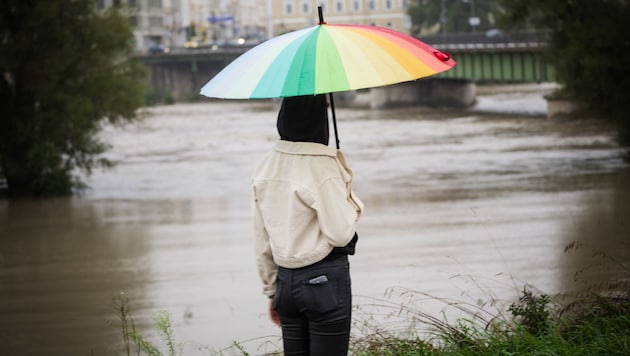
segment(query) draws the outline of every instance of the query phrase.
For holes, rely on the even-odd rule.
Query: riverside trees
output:
[[[550,30],[547,50],[548,60],[556,67],[560,83],[564,85],[564,95],[580,104],[600,117],[614,120],[618,123],[620,144],[630,148],[630,101],[627,96],[630,91],[630,39],[628,35],[630,31],[630,0],[609,0],[603,1],[581,0],[500,0],[504,16],[501,20],[508,26],[530,27]]]
[[[136,111],[143,103],[146,70],[131,58],[133,50],[133,36],[128,20],[115,9],[98,13],[93,0],[3,0],[0,6],[0,179],[5,178],[6,193],[9,197],[69,195],[85,186],[78,176],[79,171],[88,174],[96,167],[110,164],[97,156],[107,148],[96,136],[103,122],[117,123],[133,120],[136,116]]]
[[[408,14],[412,23],[411,33],[414,35],[420,35],[437,31],[451,33],[455,32],[486,31],[496,26],[495,22],[495,18],[499,10],[497,0],[447,0],[435,1],[417,0],[409,3]]]

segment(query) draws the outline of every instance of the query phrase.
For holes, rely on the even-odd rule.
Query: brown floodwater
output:
[[[83,196],[67,199],[0,201],[0,355],[123,355],[121,322],[115,301],[123,294],[139,332],[166,351],[153,322],[159,310],[170,313],[174,335],[184,354],[209,354],[230,346],[235,340],[255,355],[278,347],[280,331],[267,320],[267,300],[263,297],[254,264],[250,214],[250,175],[254,165],[276,140],[275,121],[278,102],[219,102],[153,107],[142,122],[124,127],[105,127],[101,137],[113,146],[105,156],[118,163],[114,169],[95,172],[88,180],[91,187]],[[510,303],[526,283],[550,296],[592,287],[599,282],[618,278],[628,260],[629,176],[610,128],[593,120],[551,121],[538,116],[502,115],[412,109],[381,111],[358,109],[337,109],[342,147],[355,174],[355,190],[367,206],[359,228],[360,239],[356,256],[351,258],[356,321],[360,322],[373,305],[395,300],[405,291],[416,291],[433,296],[420,303],[426,312],[441,317],[446,299],[477,303],[490,299]]]

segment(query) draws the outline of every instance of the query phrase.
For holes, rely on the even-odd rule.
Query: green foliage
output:
[[[487,312],[487,305],[480,305],[477,310],[467,303],[444,300],[451,306],[470,313],[470,318],[462,318],[452,325],[417,310],[415,304],[426,302],[426,294],[410,291],[406,293],[407,301],[402,304],[389,304],[393,311],[390,315],[406,316],[414,327],[424,327],[433,331],[422,337],[412,332],[410,337],[398,337],[393,334],[394,329],[382,330],[379,325],[371,325],[374,332],[363,338],[351,340],[351,354],[359,356],[459,356],[534,355],[630,355],[630,299],[626,297],[608,297],[595,295],[580,300],[563,307],[554,304],[549,297],[543,294],[536,296],[528,288],[524,288],[518,302],[513,303],[509,308],[514,318],[508,318],[500,312],[488,321],[479,315]],[[126,355],[131,355],[130,347],[135,345],[135,355],[163,356],[158,347],[145,339],[137,330],[130,313],[129,302],[122,292],[114,301],[115,308],[121,319]],[[170,314],[161,310],[155,317],[156,327],[167,347],[169,356],[177,355]],[[228,348],[218,351],[199,346],[198,351],[212,355],[249,355],[241,343],[235,342]],[[280,355],[281,351],[262,352],[266,355]],[[377,309],[386,309],[388,305],[380,304]],[[182,346],[178,344],[179,354],[184,354]],[[276,351],[281,348],[276,345],[272,345]],[[427,342],[426,336],[433,336]],[[417,300],[411,299],[415,293]]]
[[[592,295],[565,306],[554,303],[546,294],[536,295],[526,286],[522,291],[517,302],[512,303],[508,310],[511,316],[498,310],[494,310],[495,316],[488,318],[484,316],[495,304],[474,306],[464,302],[436,299],[468,315],[451,324],[432,317],[417,309],[416,304],[427,302],[427,294],[413,291],[401,295],[407,299],[400,304],[383,301],[365,315],[378,314],[384,309],[391,308],[393,313],[386,314],[388,318],[392,316],[405,316],[416,332],[404,331],[412,337],[396,336],[390,331],[395,329],[396,322],[385,329],[370,316],[365,325],[359,325],[360,329],[372,329],[372,333],[363,338],[354,340],[351,345],[352,354],[365,356],[388,355],[440,356],[444,355],[475,356],[498,355],[630,355],[630,300],[627,293],[622,297],[615,297]],[[420,328],[432,330],[419,337]]]
[[[121,292],[119,295],[113,298],[113,304],[121,320],[121,326],[122,334],[125,350],[127,356],[131,356],[131,346],[136,345],[136,355],[144,354],[151,356],[161,356],[163,355],[159,348],[149,341],[144,338],[138,331],[131,315],[129,301],[125,294]],[[155,317],[156,327],[167,346],[169,356],[176,356],[174,336],[173,330],[171,324],[171,315],[165,311],[159,311]]]
[[[534,335],[539,336],[548,332],[552,321],[552,313],[550,307],[551,300],[547,295],[543,294],[536,296],[525,286],[519,299],[518,303],[512,303],[508,309],[516,320],[525,327],[527,331]]]
[[[474,10],[474,15],[480,19],[480,25],[475,27],[475,30],[482,31],[495,27],[495,17],[499,9],[497,5],[497,0],[454,0],[434,1],[418,0],[409,5],[408,12],[412,22],[411,34],[418,35],[430,28],[438,28],[450,33],[455,32],[470,32],[472,28],[469,23],[469,18]],[[446,20],[444,28],[439,27],[443,20]]]
[[[592,354],[625,355],[630,354],[630,300],[626,298],[611,298],[597,296],[577,303],[582,305],[578,308],[578,312],[570,309],[565,318],[570,321],[559,331],[562,338],[568,345],[581,345],[582,354]]]
[[[168,347],[169,352],[169,356],[176,356],[175,348],[174,333],[171,324],[171,317],[169,313],[165,311],[159,311],[155,319],[157,327],[166,343]]]
[[[108,161],[97,158],[107,147],[95,137],[103,120],[113,123],[125,122],[136,118],[136,111],[143,103],[146,70],[132,59],[133,37],[128,20],[114,9],[103,13],[96,13],[94,0],[3,0],[0,6],[0,121],[0,176],[6,179],[9,197],[68,195],[84,186],[78,177],[78,171],[88,174],[96,167],[109,165]]]
[[[138,332],[136,328],[135,323],[132,322],[132,327],[131,331],[127,336],[136,346],[136,354],[139,355],[144,354],[150,356],[162,356],[162,354],[159,349],[159,348],[147,340]],[[127,353],[128,356],[131,354]]]
[[[393,338],[367,340],[362,343],[355,343],[352,352],[353,355],[362,356],[396,356],[400,355],[421,356],[438,355],[436,348],[422,340],[418,338],[412,339],[407,339]]]
[[[619,124],[619,137],[622,144],[630,147],[630,101],[626,99],[630,89],[630,68],[625,64],[630,63],[630,42],[627,35],[630,31],[630,2],[626,0],[593,1],[587,0],[500,0],[506,12],[500,22],[517,27],[531,27],[550,30],[548,57],[558,71],[559,80],[564,86],[567,94],[587,109],[603,117],[616,120]]]

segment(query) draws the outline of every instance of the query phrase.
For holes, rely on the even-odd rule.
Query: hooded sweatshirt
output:
[[[277,126],[281,139],[274,148],[255,168],[253,182],[253,216],[256,260],[265,295],[275,294],[275,282],[278,266],[289,268],[301,268],[320,261],[330,254],[334,247],[343,248],[353,241],[357,224],[364,205],[352,192],[352,171],[348,168],[342,152],[327,146],[329,137],[326,98],[322,96],[291,97],[284,99],[279,113]]]

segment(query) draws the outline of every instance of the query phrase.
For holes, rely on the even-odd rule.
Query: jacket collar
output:
[[[317,143],[305,142],[295,142],[289,141],[281,140],[276,143],[275,150],[277,151],[290,154],[303,155],[323,155],[327,156],[336,157],[336,149],[322,144]]]

